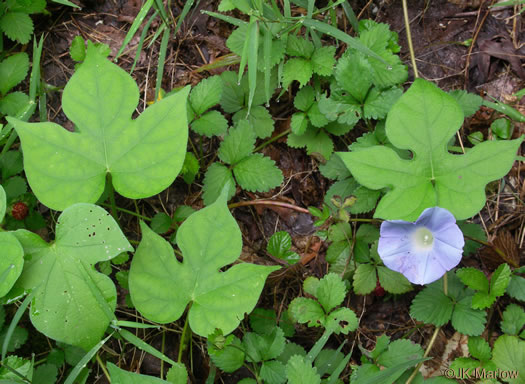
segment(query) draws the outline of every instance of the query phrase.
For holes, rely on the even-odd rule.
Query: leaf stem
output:
[[[402,0],[402,4],[406,31],[408,44],[410,53],[411,61],[415,78],[419,77],[416,63],[415,58],[411,35],[410,24],[410,19],[409,21],[407,2],[406,0]],[[407,384],[409,383],[407,380]]]
[[[146,221],[152,221],[152,218],[147,217],[139,214],[130,210],[116,206],[115,205],[115,209],[118,211],[132,215]],[[100,204],[103,206],[112,208],[110,204],[104,203]]]
[[[273,142],[288,134],[291,132],[291,128],[289,128],[284,131],[272,137],[254,149],[253,152],[257,152]]]
[[[229,204],[228,207],[230,209],[238,207],[256,205],[263,205],[280,206],[280,207],[292,209],[296,211],[309,214],[308,209],[297,206],[292,204],[281,202],[269,200],[254,200],[250,201],[245,201]]]
[[[191,308],[191,303],[190,303],[186,316],[185,322],[183,328],[179,344],[179,348],[177,360],[178,363],[181,363],[182,357],[182,355],[185,349],[184,344],[185,346],[185,341],[187,337],[187,332],[189,320],[189,312]]]
[[[109,382],[110,383],[111,383],[111,379],[110,375],[100,357],[98,353],[96,355],[97,364],[98,363],[104,374]]]

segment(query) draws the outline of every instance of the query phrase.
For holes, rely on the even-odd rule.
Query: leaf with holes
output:
[[[156,103],[147,109],[135,120],[130,119],[139,99],[139,89],[129,74],[103,57],[92,43],[88,43],[86,59],[69,81],[64,90],[62,104],[65,113],[77,127],[78,132],[70,132],[53,123],[27,123],[9,117],[21,139],[24,156],[25,171],[32,189],[39,200],[52,209],[62,210],[77,202],[96,202],[104,190],[107,174],[111,174],[112,182],[117,192],[128,198],[145,198],[156,194],[168,187],[179,173],[185,157],[188,132],[186,113],[186,104],[189,87]]]
[[[133,249],[115,221],[103,208],[90,204],[79,203],[68,208],[59,216],[56,227],[56,237],[54,243],[47,243],[35,234],[22,229],[13,233],[24,248],[26,259],[23,271],[15,286],[24,290],[35,290],[35,296],[31,304],[30,319],[36,329],[48,337],[88,350],[99,342],[110,322],[116,303],[116,288],[110,278],[96,271],[93,265],[99,262],[110,260],[122,253]]]
[[[410,149],[413,153],[413,160],[403,160],[393,149],[383,146],[375,146],[355,152],[338,153],[352,174],[361,185],[371,189],[390,188],[389,192],[380,200],[374,216],[386,219],[399,219],[414,221],[425,208],[436,206],[448,209],[458,219],[468,218],[476,214],[485,204],[485,185],[489,182],[498,179],[506,174],[514,162],[516,151],[523,138],[510,141],[494,141],[484,142],[471,149],[464,155],[451,155],[446,149],[447,143],[460,127],[463,121],[463,112],[455,100],[430,82],[417,78],[414,83],[392,108],[388,114],[386,122],[386,133],[392,144],[401,149]]]
[[[138,310],[148,319],[161,323],[170,323],[181,317],[189,303],[191,304],[188,314],[190,328],[198,335],[206,337],[219,328],[226,334],[232,332],[239,324],[245,313],[252,311],[256,304],[267,276],[279,267],[269,267],[243,263],[235,265],[224,272],[218,270],[236,261],[241,253],[242,245],[241,233],[237,224],[226,206],[227,186],[215,203],[191,215],[181,226],[177,232],[177,243],[183,255],[183,262],[178,262],[169,243],[156,234],[143,223],[141,225],[143,237],[131,264],[129,283],[132,300]]]

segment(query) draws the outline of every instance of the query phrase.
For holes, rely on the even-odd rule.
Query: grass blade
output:
[[[63,5],[69,6],[74,8],[81,9],[81,7],[76,4],[75,4],[68,0],[52,0],[52,2],[57,3]]]
[[[17,310],[12,320],[6,333],[4,341],[2,347],[2,361],[4,361],[6,357],[8,346],[11,339],[13,333],[16,327],[22,316],[32,300],[35,294],[37,288],[34,288],[32,292],[25,298],[21,305]]]
[[[37,89],[40,84],[40,66],[41,56],[43,45],[43,36],[41,36],[38,45],[34,39],[33,43],[33,60],[32,69],[30,77],[30,84],[29,97],[32,102],[35,102],[37,93]]]
[[[118,333],[126,340],[134,345],[138,348],[172,365],[176,365],[175,361],[172,360],[168,357],[130,332],[122,328]]]
[[[176,35],[182,24],[187,14],[193,5],[195,1],[193,0],[188,0],[185,4],[177,22],[176,29],[175,27],[174,35]],[[200,0],[196,3],[198,4],[200,1]]]
[[[114,60],[116,62],[126,47],[129,43],[140,27],[146,16],[153,4],[153,0],[147,0],[142,7],[134,20],[130,29],[126,35],[120,48]]]
[[[205,71],[210,71],[210,70],[240,63],[240,57],[233,53],[232,53],[216,58],[213,62],[204,65],[195,70],[194,72],[199,73]]]
[[[273,37],[271,32],[269,28],[264,28],[264,40],[263,44],[264,60],[264,85],[266,100],[267,105],[271,96],[270,93],[270,85],[271,71],[270,64],[271,66],[272,43]]]
[[[136,65],[140,57],[140,53],[142,52],[143,45],[151,24],[155,18],[158,14],[158,13],[155,9],[154,13],[149,19],[144,27],[138,44],[136,53],[133,64],[130,71],[130,75],[134,70]]]
[[[343,10],[346,16],[354,31],[357,33],[359,32],[358,21],[356,16],[351,6],[348,1],[344,1],[342,4]]]
[[[212,17],[214,17],[231,24],[236,26],[239,27],[246,24],[246,22],[242,20],[238,19],[218,13],[210,11],[201,11],[204,13]]]
[[[249,115],[251,108],[253,99],[255,94],[257,79],[258,50],[259,46],[259,25],[258,21],[254,21],[250,27],[249,34],[249,41],[250,41],[248,57],[248,72],[249,88],[248,111]]]
[[[163,34],[159,54],[157,73],[155,93],[155,101],[157,101],[158,97],[162,84],[163,74],[166,55],[168,43],[169,42],[170,32],[169,28],[166,28]]]
[[[322,349],[323,349],[331,335],[332,335],[334,331],[326,329],[322,336],[321,336],[315,344],[307,355],[307,360],[311,362],[312,363],[316,358]]]
[[[156,325],[139,323],[137,322],[127,321],[121,320],[117,320],[112,324],[117,327],[129,327],[134,328],[147,329],[151,328],[160,329],[160,326]]]

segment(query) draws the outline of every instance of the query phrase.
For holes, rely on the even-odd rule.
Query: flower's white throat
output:
[[[421,226],[416,229],[412,235],[412,239],[413,243],[418,250],[429,250],[433,248],[434,238],[432,233],[427,227]]]

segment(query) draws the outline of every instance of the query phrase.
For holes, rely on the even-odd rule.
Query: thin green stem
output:
[[[179,344],[179,348],[177,360],[178,363],[181,363],[183,351],[186,349],[184,347],[187,336],[186,337],[188,327],[189,319],[189,311],[191,308],[191,302],[187,312],[185,321],[182,334],[180,340]]]
[[[162,331],[162,339],[161,350],[162,354],[164,354],[165,348],[165,336],[166,332],[164,331]],[[164,377],[164,362],[165,361],[161,360],[160,365],[160,379],[163,379]]]
[[[419,77],[416,63],[414,51],[412,41],[410,26],[410,19],[409,21],[407,2],[406,0],[402,0],[402,4],[406,31],[408,44],[410,53],[411,61],[413,67],[414,77],[417,78]],[[408,380],[407,383],[408,384]]]
[[[296,206],[292,204],[281,202],[269,200],[254,200],[250,201],[246,201],[229,204],[228,207],[230,209],[243,206],[260,205],[269,205],[278,206],[295,210],[299,212],[310,214],[309,213],[308,209]]]
[[[291,128],[289,128],[275,136],[272,137],[254,149],[254,152],[257,152],[261,150],[268,145],[286,135],[290,133],[291,132]]]
[[[114,208],[118,211],[132,215],[146,221],[152,221],[152,218],[147,217],[139,214],[135,212],[117,206]],[[111,208],[111,205],[106,203],[103,203],[100,205]]]
[[[109,372],[108,372],[106,367],[102,361],[98,353],[96,355],[97,364],[98,363],[104,374],[109,382],[110,384],[111,382],[111,378]]]
[[[107,180],[109,191],[109,197],[110,201],[111,213],[114,219],[118,222],[117,208],[115,198],[115,191],[112,182],[111,174],[109,172],[107,175]]]

